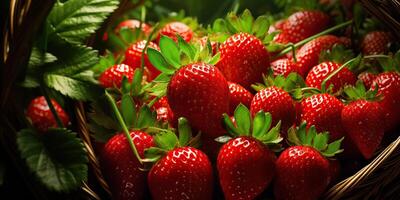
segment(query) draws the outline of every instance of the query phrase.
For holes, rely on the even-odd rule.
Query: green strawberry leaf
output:
[[[116,64],[116,61],[113,54],[111,52],[107,51],[106,50],[106,55],[100,57],[98,63],[91,68],[91,71],[93,71],[96,77],[98,76],[107,69],[111,66],[112,66]]]
[[[150,61],[153,65],[156,68],[160,71],[164,73],[169,75],[173,74],[175,70],[172,68],[170,66],[167,62],[163,55],[158,51],[154,49],[150,48],[147,49],[147,54]]]
[[[136,122],[136,111],[135,104],[132,99],[132,97],[128,94],[124,94],[122,97],[120,111],[122,115],[126,125],[128,126],[128,129],[133,126],[134,122],[135,120]]]
[[[259,16],[255,21],[252,28],[253,32],[257,38],[261,38],[261,37],[265,36],[270,26],[269,21],[267,16]]]
[[[166,130],[161,132],[160,132],[154,136],[154,141],[157,146],[158,147],[162,149],[168,150],[172,150],[173,149],[179,145],[179,142],[177,137],[176,134],[168,130]]]
[[[243,30],[244,31],[248,33],[252,33],[252,27],[254,19],[251,13],[247,8],[246,11],[245,9],[240,17],[241,26]]]
[[[76,100],[81,100],[85,101],[90,100],[94,100],[100,96],[103,92],[103,91],[99,86],[83,81],[60,75],[52,74],[49,74],[45,75],[44,80],[47,86],[56,90],[60,92],[60,93],[69,97]]]
[[[313,147],[320,151],[324,150],[328,147],[327,143],[329,139],[329,135],[328,132],[322,132],[324,133],[317,134],[313,140]]]
[[[256,138],[257,138],[263,134],[266,130],[264,130],[264,127],[266,127],[265,119],[266,117],[264,113],[265,112],[259,111],[255,116],[253,119],[253,129],[252,136]]]
[[[240,136],[241,135],[241,131],[234,125],[230,117],[225,113],[223,115],[223,119],[225,127],[226,130],[232,135],[236,137],[236,136]]]
[[[151,161],[155,161],[160,159],[162,155],[166,153],[167,152],[163,149],[156,147],[152,147],[145,149],[144,153],[146,160]]]
[[[17,135],[17,142],[18,148],[21,153],[22,158],[26,159],[27,165],[35,174],[44,185],[51,190],[59,192],[69,192],[73,190],[77,190],[81,185],[83,181],[87,180],[88,172],[88,160],[84,146],[81,140],[76,135],[76,134],[66,129],[56,128],[50,128],[46,134],[40,134],[31,129],[22,129]]]
[[[139,69],[137,69],[134,71],[133,82],[132,80],[131,91],[133,96],[138,96],[142,94],[142,88],[143,74],[143,70]]]
[[[192,137],[192,132],[187,119],[183,117],[182,117],[178,119],[178,124],[179,142],[180,146],[186,146],[189,142]]]
[[[179,49],[175,41],[172,39],[163,35],[162,35],[159,42],[160,50],[165,59],[170,63],[173,67],[178,68],[181,66],[180,53]]]
[[[143,105],[145,106],[142,106],[139,112],[137,119],[137,121],[135,121],[135,123],[134,127],[137,128],[145,128],[150,126],[154,126],[156,121],[156,113],[152,111],[151,110],[147,105]]]
[[[234,116],[236,121],[237,127],[240,132],[240,135],[247,136],[251,135],[250,134],[251,120],[251,116],[250,112],[247,107],[242,104],[239,104],[235,110],[234,112]]]
[[[178,34],[177,33],[178,43],[180,50],[190,58],[190,60],[194,60],[195,56],[195,52],[196,53],[194,48],[190,45]]]
[[[70,0],[65,2],[57,1],[48,16],[47,21],[55,30],[49,34],[58,34],[69,41],[77,43],[82,42],[90,35],[94,33],[100,26],[107,16],[113,12],[117,7],[120,1],[116,0]]]
[[[219,51],[218,53],[213,56],[207,63],[211,64],[212,65],[216,65],[220,59],[221,54],[220,53]]]

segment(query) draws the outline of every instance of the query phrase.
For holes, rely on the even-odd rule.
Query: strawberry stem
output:
[[[144,62],[145,56],[147,49],[148,46],[151,41],[151,39],[153,36],[156,31],[157,33],[157,31],[159,24],[160,23],[158,23],[153,26],[153,29],[149,35],[146,41],[145,46],[142,51],[141,58],[141,62],[140,67],[142,71],[144,71],[144,67],[145,63]]]
[[[322,92],[317,88],[311,87],[304,87],[300,89],[302,93],[303,92],[312,91],[319,93]]]
[[[353,21],[351,20],[348,21],[347,21],[325,30],[319,33],[309,37],[293,45],[295,49],[301,46],[314,39],[332,32],[342,28],[351,24],[352,24]],[[286,54],[291,51],[293,47],[289,46],[283,50],[278,54],[273,58],[276,58],[282,56]]]
[[[324,92],[326,91],[326,85],[327,81],[328,81],[334,76],[337,74],[345,67],[356,60],[360,58],[358,56],[356,57],[352,59],[351,59],[342,65],[331,73],[322,81],[321,86],[321,91]]]
[[[45,99],[54,117],[59,128],[64,128],[64,126],[61,119],[58,114],[54,107],[48,94],[45,87],[44,87],[42,83],[40,87],[40,88],[44,97],[45,97]]]
[[[143,162],[139,155],[138,151],[137,150],[127,127],[120,112],[119,111],[114,99],[106,90],[105,93],[111,107],[117,118],[117,119],[123,130],[123,132],[128,141],[130,147],[133,152],[134,155],[142,165],[143,163]]]

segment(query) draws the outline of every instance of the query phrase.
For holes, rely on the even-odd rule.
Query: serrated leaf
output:
[[[55,4],[52,10],[49,14],[47,19],[49,24],[54,28],[53,34],[56,33],[69,41],[76,42],[76,43],[81,42],[98,29],[107,16],[115,10],[119,4],[119,0],[70,0],[63,3],[59,1]]]
[[[78,80],[68,77],[60,75],[52,74],[49,74],[45,75],[44,80],[47,86],[54,89],[58,91],[62,94],[68,96],[73,99],[86,101],[87,100],[94,100],[100,96],[103,92],[103,91],[99,86],[83,81]]]
[[[125,123],[128,127],[128,129],[133,126],[134,122],[136,119],[136,111],[135,104],[132,99],[132,98],[129,94],[125,94],[122,96],[121,105],[121,113],[125,122]]]
[[[18,148],[21,153],[22,158],[26,159],[27,164],[31,171],[33,171],[44,185],[51,190],[61,192],[69,192],[78,189],[87,178],[88,172],[88,159],[82,142],[76,135],[76,134],[66,129],[57,129],[51,128],[46,134],[40,135],[31,129],[22,129],[17,135],[17,142]]]
[[[186,146],[188,142],[189,142],[192,137],[192,132],[187,119],[183,117],[182,117],[178,119],[178,126],[179,140],[179,144],[182,146]]]
[[[162,35],[160,39],[159,45],[161,53],[169,64],[176,68],[179,68],[181,64],[180,57],[180,52],[178,47],[174,40],[166,36]]]
[[[251,120],[251,116],[250,112],[248,108],[242,104],[239,104],[237,108],[235,109],[234,114],[235,120],[238,128],[241,134],[239,135],[249,136],[250,134]]]
[[[170,75],[174,73],[175,70],[172,68],[170,66],[167,62],[162,54],[158,51],[154,49],[150,48],[147,49],[147,54],[150,61],[155,68],[162,72]]]
[[[28,70],[35,71],[35,70],[39,70],[39,67],[45,64],[51,63],[57,60],[57,57],[56,57],[50,53],[45,52],[47,53],[40,52],[40,50],[39,49],[34,47],[32,50],[29,60],[28,66]]]
[[[163,149],[167,150],[171,150],[175,148],[178,144],[178,139],[174,132],[168,131],[164,131],[166,132],[161,132],[157,134],[154,136],[154,140],[157,146]]]

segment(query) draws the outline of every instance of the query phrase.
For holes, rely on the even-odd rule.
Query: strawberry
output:
[[[261,90],[257,92],[251,102],[250,110],[253,117],[258,111],[262,110],[266,112],[270,112],[274,119],[272,123],[274,125],[280,121],[282,125],[282,133],[286,133],[287,129],[294,124],[296,116],[296,110],[295,112],[294,102],[289,93],[282,89],[275,86],[271,86]]]
[[[324,80],[325,79],[333,72],[338,69],[341,65],[335,62],[334,62],[326,61],[328,62],[323,62],[313,67],[308,74],[306,78],[306,84],[311,87],[315,87],[316,88],[321,89],[321,85]],[[326,82],[326,86],[330,86],[332,83],[333,87],[333,92],[336,92],[343,88],[344,86],[349,85],[354,85],[356,81],[356,76],[346,67],[344,67],[336,74]]]
[[[229,113],[232,114],[233,114],[236,107],[241,103],[246,106],[249,107],[252,99],[253,98],[253,94],[252,94],[247,90],[240,85],[232,82],[228,82],[229,90],[229,99],[230,109]]]
[[[381,95],[383,98],[383,100],[379,102],[383,110],[384,114],[385,127],[385,131],[389,131],[393,130],[397,127],[400,122],[400,74],[396,72],[384,72],[377,75],[372,84],[371,90],[378,88],[378,95]]]
[[[271,122],[271,114],[262,112],[258,112],[254,118],[252,125],[250,111],[244,105],[240,104],[235,111],[235,118],[236,126],[228,115],[224,114],[224,121],[229,132],[236,137],[230,140],[221,147],[217,160],[217,167],[221,185],[225,198],[229,200],[234,199],[254,199],[260,195],[270,184],[274,175],[275,163],[276,158],[274,154],[267,145],[276,145],[283,139],[279,137],[279,124],[270,130]]]
[[[99,82],[102,87],[107,88],[115,87],[120,88],[122,82],[123,76],[126,76],[129,81],[130,82],[131,82],[134,74],[134,69],[131,67],[125,64],[119,64],[111,67],[107,69],[101,74],[99,78]]]
[[[44,96],[39,96],[41,97],[37,97],[31,101],[27,109],[26,114],[26,115],[30,120],[35,128],[41,132],[45,132],[51,127],[58,127],[57,122],[50,109]],[[63,125],[66,126],[70,123],[68,115],[57,102],[53,99],[51,99],[51,102],[55,110]]]
[[[289,16],[287,20],[283,23],[282,32],[274,38],[275,42],[284,44],[289,43],[296,43],[302,40],[318,33],[322,31],[327,28],[330,22],[330,17],[322,11],[318,11],[302,11],[296,12]]]
[[[270,63],[271,67],[274,76],[281,75],[282,75],[285,77],[287,77],[290,73],[294,72],[299,73],[298,70],[299,69],[296,63],[291,60],[292,59],[285,58],[281,58]]]
[[[363,72],[359,74],[357,78],[363,82],[365,86],[365,87],[369,89],[372,85],[373,80],[377,77],[377,75],[373,73],[369,72]]]
[[[129,20],[125,20],[119,23],[115,29],[115,32],[118,33],[119,33],[120,30],[123,29],[127,28],[133,30],[139,28],[141,22],[135,19],[127,19]],[[141,30],[146,34],[144,35],[149,35],[151,31],[151,26],[143,22],[141,26]]]
[[[269,54],[262,43],[262,41],[256,37],[247,33],[239,33],[229,37],[220,47],[221,58],[217,65],[228,81],[234,82],[240,84],[249,91],[251,84],[262,81],[262,74],[267,72],[269,67]]]
[[[145,40],[141,40],[129,46],[127,50],[125,52],[125,59],[123,63],[135,69],[140,68],[141,64],[141,56],[144,49],[147,41]],[[148,58],[147,53],[145,53],[144,58],[144,64],[148,70],[148,74],[149,76],[147,80],[150,81],[157,77],[160,73],[160,71],[155,68],[151,63]],[[149,42],[148,47],[155,49],[159,49],[159,47],[154,43],[153,42]]]
[[[157,39],[158,43],[162,35],[172,38],[176,43],[177,39],[176,35],[179,34],[184,40],[188,42],[192,39],[193,35],[193,32],[190,27],[189,27],[185,24],[181,22],[171,22],[167,24],[159,31],[159,33]]]
[[[352,102],[344,107],[341,115],[342,123],[345,128],[346,132],[358,148],[358,149],[366,159],[370,159],[379,146],[382,140],[384,133],[384,126],[376,122],[380,121],[384,118],[383,111],[381,107],[378,102],[373,102],[365,100],[360,99]]]
[[[268,33],[272,33],[276,31],[279,31],[283,29],[285,22],[286,24],[286,19],[282,20],[280,20],[274,23],[274,24],[269,27],[268,32]]]
[[[345,132],[340,120],[341,118],[341,113],[344,106],[340,100],[333,96],[329,94],[324,93],[322,94],[315,94],[309,97],[302,100],[301,105],[300,111],[301,115],[301,121],[305,121],[308,127],[315,124],[317,131],[329,131],[330,135],[331,135],[333,140],[343,137]]]
[[[223,129],[220,123],[223,113],[227,113],[229,110],[229,89],[227,81],[219,70],[215,67],[209,64],[201,63],[194,63],[182,67],[172,76],[167,89],[167,93],[168,101],[174,114],[179,117],[182,116],[186,118],[190,121],[192,127],[198,130],[202,131],[203,136],[208,137],[215,137],[219,136],[223,133]]]
[[[381,54],[387,53],[389,51],[389,47],[390,43],[394,40],[390,32],[380,31],[373,31],[368,33],[364,36],[364,37],[361,43],[361,50],[364,55]]]
[[[162,96],[158,101],[156,101],[152,107],[156,112],[157,114],[157,120],[162,120],[160,121],[166,122],[173,123],[174,119],[174,115],[169,105],[168,100],[166,96]]]
[[[336,182],[339,178],[341,174],[340,171],[341,173],[341,165],[339,161],[340,160],[334,159],[330,159],[328,160],[330,164],[330,180],[331,184]]]
[[[324,35],[310,41],[304,45],[298,50],[296,54],[298,66],[299,66],[299,74],[306,76],[309,71],[312,67],[318,64],[319,57],[322,51],[327,50],[332,48],[334,44],[341,44],[341,40],[337,37],[332,35]]]
[[[107,142],[101,154],[101,162],[104,174],[110,186],[111,192],[112,190],[113,199],[145,199],[147,187],[146,180],[147,172],[140,169],[144,167],[134,156],[126,138],[123,133],[118,133]],[[141,131],[131,131],[130,134],[138,152],[140,157],[144,158],[144,149],[154,146],[153,137],[146,133]]]
[[[304,122],[297,130],[298,137],[296,134],[294,128],[291,128],[289,135],[289,141],[294,145],[286,149],[281,153],[276,162],[276,176],[274,180],[274,194],[276,199],[295,200],[317,200],[322,194],[330,183],[331,176],[330,171],[330,163],[326,157],[330,157],[343,150],[339,150],[341,140],[328,144],[327,143],[329,136],[327,133],[317,133],[314,127],[309,128],[306,132],[306,126]]]

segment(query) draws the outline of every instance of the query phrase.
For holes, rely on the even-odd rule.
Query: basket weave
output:
[[[17,113],[22,113],[11,110],[18,108],[13,100],[14,83],[24,70],[29,58],[33,40],[41,24],[51,10],[54,0],[35,0],[34,4],[31,0],[11,0],[9,12],[3,30],[3,34],[1,46],[1,58],[4,66],[2,69],[2,84],[0,100],[0,107],[2,111],[9,111],[2,114],[2,123],[7,125],[11,129],[20,125],[12,118],[17,118]],[[324,195],[323,199],[396,199],[400,198],[400,136],[380,152],[370,163],[353,175],[340,182],[328,189]],[[87,121],[85,109],[82,102],[76,102],[75,111],[79,136],[81,137],[87,150],[91,168],[91,173],[95,175],[95,180],[90,180],[82,184],[82,189],[88,199],[101,199],[97,192],[110,194],[109,188],[102,175],[96,155],[92,145],[92,139],[87,127]],[[385,0],[360,0],[366,10],[371,14],[375,16],[389,28],[400,38],[400,2]],[[131,5],[128,0],[123,0],[116,11],[112,14],[101,29],[105,29],[116,18],[127,9],[133,8],[138,5]],[[96,184],[101,186],[101,191],[96,192],[90,188],[93,186],[88,184],[96,181]],[[6,137],[1,137],[3,144],[8,144],[2,140],[15,140],[15,136],[6,135]],[[88,45],[95,40],[92,38],[88,40]],[[10,145],[16,142],[9,142]],[[11,153],[17,154],[14,150]],[[140,5],[144,1],[139,1]]]

